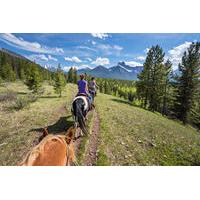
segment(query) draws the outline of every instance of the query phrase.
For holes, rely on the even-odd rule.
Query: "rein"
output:
[[[68,167],[69,157],[69,152],[70,148],[68,144],[67,143],[66,141],[67,147],[67,153],[68,151],[67,158],[67,163],[66,161],[67,165]]]

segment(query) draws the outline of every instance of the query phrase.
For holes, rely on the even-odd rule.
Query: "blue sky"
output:
[[[67,71],[71,67],[83,68],[88,67],[93,68],[98,65],[103,65],[106,67],[110,67],[115,65],[120,61],[124,61],[133,67],[142,65],[145,59],[146,53],[151,46],[157,44],[161,46],[166,54],[165,59],[170,59],[173,64],[173,68],[176,69],[180,61],[184,51],[186,50],[193,41],[200,41],[200,34],[164,34],[166,33],[158,34],[152,34],[143,33],[139,34],[107,33],[87,33],[79,34],[75,33],[57,34],[54,33],[50,34],[45,33],[43,34],[33,34],[31,33],[27,34],[20,33],[14,34],[0,33],[0,48],[6,48],[22,55],[46,67],[56,67],[60,63],[63,69]]]

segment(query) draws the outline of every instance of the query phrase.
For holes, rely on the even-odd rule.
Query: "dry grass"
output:
[[[45,127],[49,127],[50,132],[55,133],[61,133],[65,131],[68,127],[72,125],[71,110],[70,112],[71,105],[71,101],[76,91],[75,85],[68,84],[61,98],[58,98],[54,92],[53,87],[46,83],[44,84],[45,92],[36,102],[31,103],[28,107],[18,111],[10,109],[16,101],[8,101],[0,103],[0,165],[15,165],[21,161],[24,156],[35,144],[37,140],[41,133],[41,128]],[[0,93],[12,90],[12,91],[17,93],[17,97],[22,97],[28,95],[29,91],[24,84],[20,82],[14,83],[7,83],[5,87],[0,87]]]

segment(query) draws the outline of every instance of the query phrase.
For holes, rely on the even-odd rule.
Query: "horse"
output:
[[[87,96],[83,95],[79,94],[81,95],[76,96],[72,103],[72,107],[71,111],[74,119],[74,127],[76,130],[79,126],[81,130],[81,136],[83,136],[82,131],[86,136],[88,133],[88,131],[86,127],[86,116],[88,112],[92,109],[92,104],[90,104],[90,103]]]
[[[73,140],[74,139],[75,131],[74,127],[70,127],[67,132],[66,135],[55,135],[49,134],[47,128],[43,129],[43,134],[40,143],[36,146],[28,153],[26,157],[19,165],[22,166],[62,166],[71,165],[72,163],[76,164]]]

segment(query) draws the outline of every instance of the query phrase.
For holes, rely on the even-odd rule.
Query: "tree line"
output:
[[[45,81],[49,81],[50,84],[54,86],[55,91],[61,98],[61,94],[66,84],[67,76],[62,70],[60,64],[55,71],[51,71],[42,67],[34,62],[22,57],[13,55],[4,51],[0,51],[0,83],[4,81],[9,82],[16,81],[17,79],[23,81],[27,86],[30,91],[36,94],[40,93],[39,92],[42,87],[42,82]]]
[[[179,71],[179,74],[173,74],[172,68],[172,64],[169,59],[164,63],[164,57],[165,55],[161,47],[157,46],[152,46],[147,55],[142,72],[138,76],[138,81],[136,82],[137,96],[140,101],[143,108],[150,110],[154,112],[156,111],[161,113],[164,115],[175,117],[180,120],[185,124],[189,123],[195,125],[200,128],[200,72],[200,42],[192,43],[190,46],[184,53],[181,62],[178,67]]]

